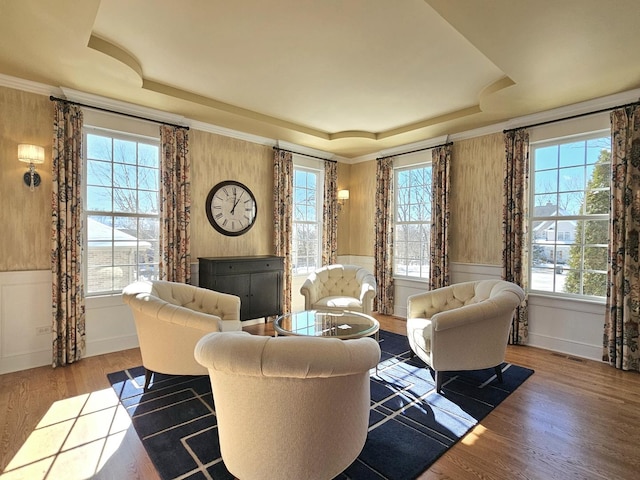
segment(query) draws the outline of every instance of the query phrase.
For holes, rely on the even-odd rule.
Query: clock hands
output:
[[[234,204],[230,211],[231,214],[234,215],[235,209],[239,202],[244,192],[245,191],[242,191],[239,197],[235,198],[235,190],[234,193]]]

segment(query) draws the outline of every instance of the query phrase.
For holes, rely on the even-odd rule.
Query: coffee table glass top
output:
[[[274,322],[274,328],[277,334],[305,336],[335,337],[343,339],[358,338],[376,334],[379,329],[379,322],[371,316],[362,313],[349,311],[341,312],[326,312],[314,310],[310,310],[286,314],[277,318]]]

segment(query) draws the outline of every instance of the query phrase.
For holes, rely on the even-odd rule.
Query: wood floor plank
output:
[[[423,480],[526,479],[530,480],[565,479],[595,480],[636,478],[640,463],[637,447],[640,443],[640,374],[620,371],[600,362],[578,359],[527,346],[510,346],[507,350],[507,361],[533,369],[535,373],[464,438],[450,449],[419,478]],[[0,376],[0,472],[4,471],[39,425],[43,418],[54,409],[110,387],[105,374],[142,364],[138,348],[84,359],[71,366],[60,368],[42,367]],[[107,479],[134,479],[155,480],[159,478],[132,426],[105,447],[113,449],[92,478]],[[384,330],[405,335],[405,321],[400,318],[376,315]],[[272,323],[245,327],[252,334],[273,335]]]

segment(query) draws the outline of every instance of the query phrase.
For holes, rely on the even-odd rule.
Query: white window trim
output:
[[[548,146],[554,146],[604,137],[611,136],[611,128],[601,128],[605,122],[609,122],[608,115],[600,115],[573,122],[566,122],[560,125],[552,125],[534,129],[529,137],[535,141],[530,141],[530,152],[533,152],[534,148],[542,148]],[[567,221],[576,220],[609,220],[611,214],[591,215],[587,216],[579,215],[557,217],[534,217],[532,213],[535,202],[535,176],[534,172],[535,166],[532,154],[529,169],[529,198],[530,212],[528,222],[528,248],[530,253],[527,266],[528,284],[528,293],[536,296],[563,300],[570,300],[602,305],[606,302],[606,297],[601,297],[561,292],[553,292],[542,290],[535,290],[531,288],[532,283],[533,259],[532,255],[534,242],[532,225],[536,221],[546,220],[557,221],[563,220]],[[581,130],[586,127],[595,127],[596,129]]]
[[[397,182],[397,174],[399,171],[424,167],[432,167],[431,154],[431,150],[427,150],[422,152],[417,152],[399,157],[394,160],[393,170],[394,174],[394,197],[392,200],[392,205],[394,228],[394,233],[398,224],[396,217],[396,208],[398,187]],[[395,253],[396,243],[394,238],[394,265],[393,276],[394,280],[401,282],[411,282],[430,283],[430,278],[410,276],[406,275],[399,275],[395,269]],[[425,161],[425,155],[428,155],[429,159]],[[422,222],[416,223],[421,224]]]
[[[85,298],[90,299],[120,297],[122,293],[118,291],[89,293],[87,289],[88,283],[88,241],[87,220],[89,216],[97,214],[87,209],[87,164],[88,158],[86,137],[91,134],[108,136],[115,139],[128,140],[134,139],[142,143],[151,143],[160,146],[160,134],[156,124],[154,129],[148,122],[137,121],[121,116],[88,110],[83,111],[85,121],[82,132],[83,138],[83,150],[82,154],[84,175],[82,179],[84,239],[83,252],[83,276],[85,288]],[[119,122],[129,130],[117,129]],[[153,131],[157,132],[156,136],[151,135]],[[129,216],[123,212],[122,216]],[[88,118],[92,123],[87,123]],[[159,211],[157,217],[161,217]],[[148,214],[143,217],[150,217]]]

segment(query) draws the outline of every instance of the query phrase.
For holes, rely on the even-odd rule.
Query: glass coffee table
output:
[[[274,322],[274,329],[277,334],[286,335],[328,337],[347,339],[359,338],[373,335],[378,340],[379,323],[375,318],[362,313],[349,311],[339,312],[312,310],[308,310],[281,315]]]

